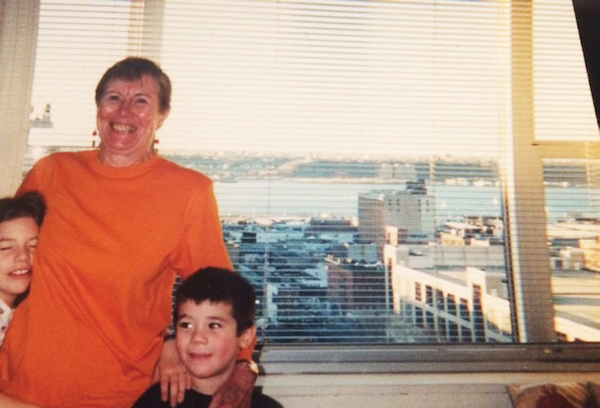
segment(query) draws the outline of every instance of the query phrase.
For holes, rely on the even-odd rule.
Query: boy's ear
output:
[[[256,327],[257,326],[253,325],[242,333],[240,337],[240,344],[241,348],[245,349],[250,347],[253,343],[256,336]]]

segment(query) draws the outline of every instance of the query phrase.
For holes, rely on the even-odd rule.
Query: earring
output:
[[[92,144],[92,148],[95,148],[96,146],[96,139],[95,139],[98,134],[96,130],[94,130],[92,134],[93,138]]]
[[[159,144],[159,139],[154,139],[153,144],[154,142],[153,153],[156,154],[158,153],[158,148],[155,146]]]

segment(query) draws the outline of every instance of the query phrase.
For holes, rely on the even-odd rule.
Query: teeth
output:
[[[29,273],[29,270],[20,270],[12,272],[13,275],[23,275]]]
[[[136,128],[133,126],[124,125],[120,124],[113,124],[112,126],[113,130],[120,132],[131,132],[135,130]]]

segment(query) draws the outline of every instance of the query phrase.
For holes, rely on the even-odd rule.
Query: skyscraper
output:
[[[415,242],[428,240],[433,238],[435,233],[435,223],[434,219],[435,201],[434,197],[428,194],[423,182],[409,183],[404,190],[373,191],[363,194],[359,194],[358,203],[359,236],[362,241],[374,242],[381,245],[385,244],[385,226],[397,227],[399,231],[404,231],[408,240]]]

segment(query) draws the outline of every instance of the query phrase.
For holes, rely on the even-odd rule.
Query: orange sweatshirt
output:
[[[58,153],[41,159],[24,180],[19,192],[38,190],[46,197],[48,210],[35,256],[33,277],[30,295],[16,310],[0,354],[0,389],[11,396],[43,406],[78,407],[130,407],[150,384],[155,364],[161,352],[164,332],[171,320],[171,293],[176,274],[186,277],[203,266],[232,267],[226,250],[211,181],[205,176],[158,157],[133,167],[115,168],[105,166],[98,160],[98,150],[78,153]]]

